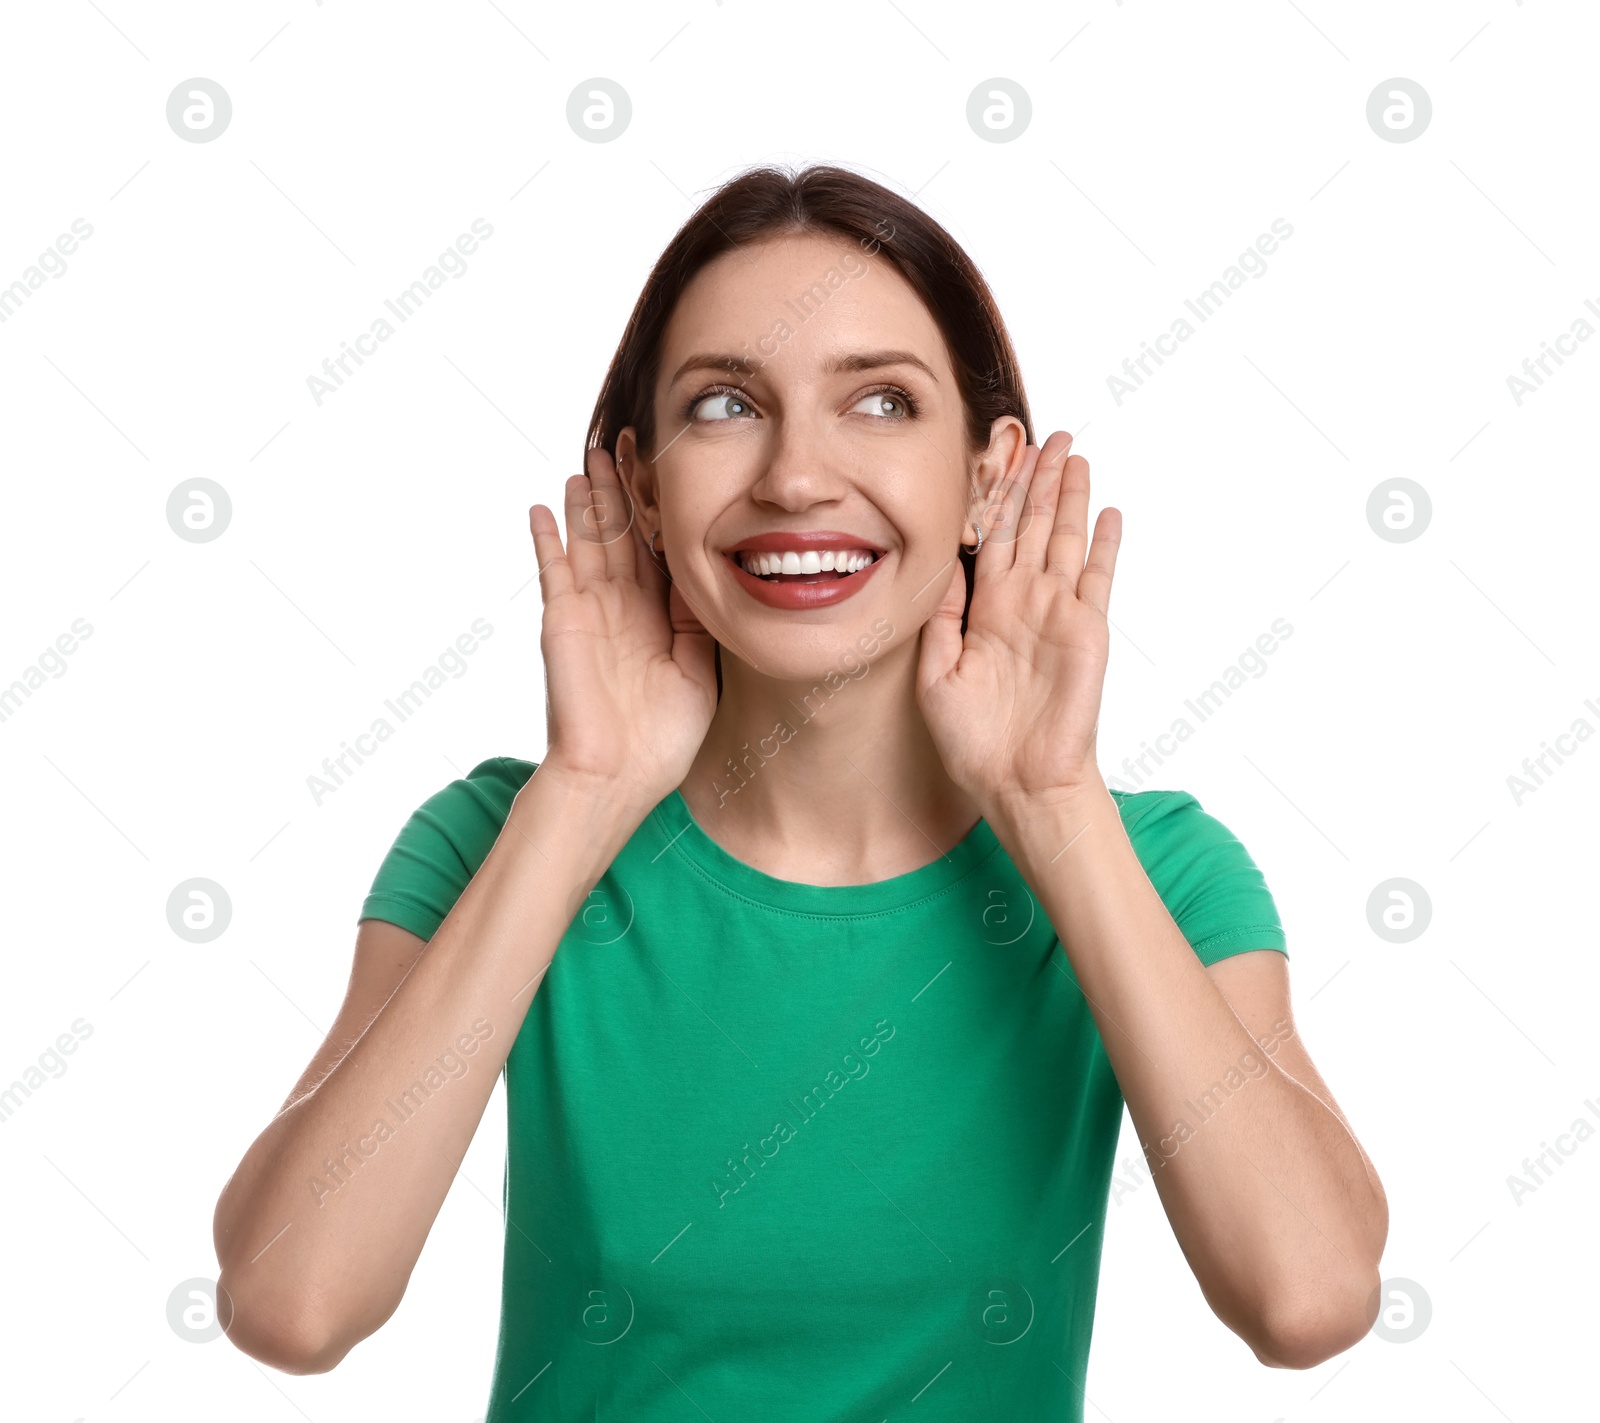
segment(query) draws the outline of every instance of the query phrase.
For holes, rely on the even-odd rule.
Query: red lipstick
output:
[[[885,559],[887,548],[853,533],[830,530],[774,531],[750,536],[724,550],[724,558],[740,588],[766,606],[786,610],[801,610],[831,606],[857,594]],[[744,570],[738,558],[741,553],[791,553],[820,552],[828,550],[841,551],[865,550],[875,555],[870,563],[852,573],[841,574],[831,570],[763,578]]]

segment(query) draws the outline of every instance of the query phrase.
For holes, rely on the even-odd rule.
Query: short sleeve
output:
[[[1152,884],[1201,962],[1208,966],[1235,954],[1258,949],[1274,949],[1287,955],[1286,937],[1277,908],[1263,875],[1242,843],[1219,821],[1207,813],[1193,795],[1180,791],[1150,791],[1130,793],[1114,792],[1132,845]]]
[[[357,919],[377,919],[394,923],[425,940],[431,939],[485,859],[503,827],[517,793],[535,771],[537,763],[499,757],[484,761],[428,798],[405,822],[381,863]]]

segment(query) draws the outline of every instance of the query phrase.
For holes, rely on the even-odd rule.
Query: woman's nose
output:
[[[765,463],[753,491],[759,498],[790,508],[802,508],[809,504],[837,499],[850,485],[852,461],[847,450],[835,438],[824,420],[796,420],[792,418],[781,421],[764,456]]]

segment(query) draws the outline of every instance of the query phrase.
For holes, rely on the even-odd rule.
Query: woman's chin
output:
[[[778,634],[762,614],[732,620],[731,636],[718,639],[723,649],[723,671],[725,683],[735,659],[758,676],[778,682],[798,684],[824,697],[863,677],[898,631],[890,619],[882,616],[847,616],[843,606],[825,622],[796,619]]]

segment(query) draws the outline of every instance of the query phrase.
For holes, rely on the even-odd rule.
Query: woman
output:
[[[1172,1227],[1212,1309],[1268,1366],[1307,1368],[1354,1344],[1370,1323],[1388,1217],[1381,1185],[1292,1027],[1282,925],[1261,875],[1240,843],[1182,791],[1108,791],[1094,757],[1120,514],[1103,509],[1088,542],[1089,470],[1060,431],[1035,448],[1016,358],[984,281],[947,232],[894,192],[836,167],[748,171],[713,195],[675,237],[646,284],[599,396],[583,475],[566,482],[567,545],[544,505],[529,511],[543,594],[549,749],[541,763],[494,757],[432,797],[403,828],[364,904],[349,994],[328,1042],[222,1193],[215,1234],[235,1343],[292,1373],[328,1370],[393,1312],[503,1066],[509,1117],[502,1313],[488,1419],[869,1419],[1080,1418],[1112,1159],[1125,1100]]]

